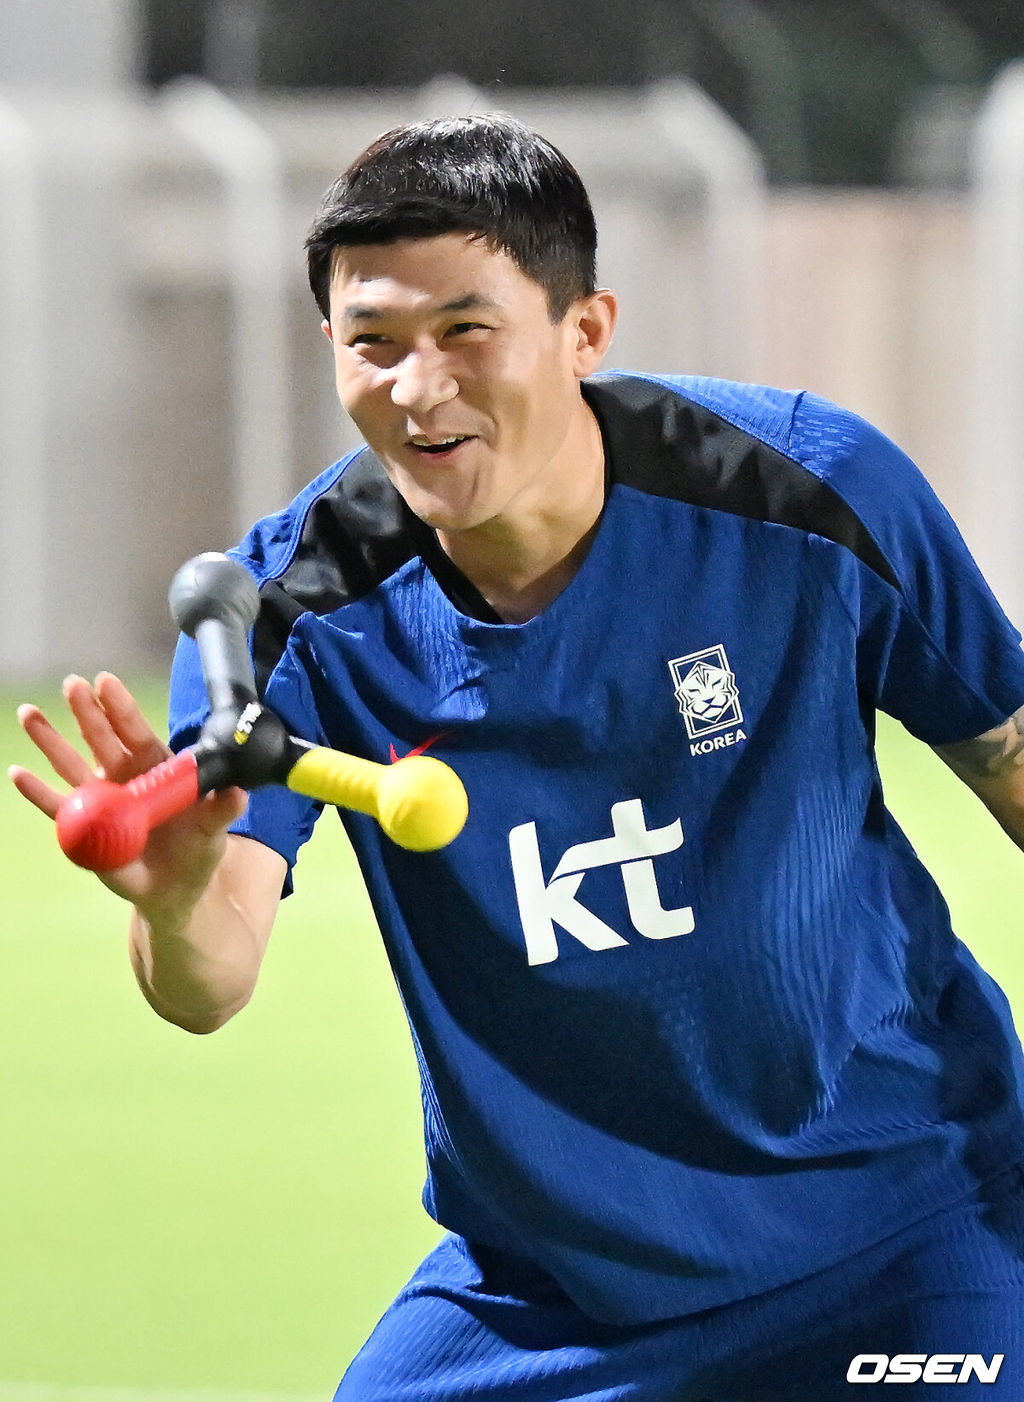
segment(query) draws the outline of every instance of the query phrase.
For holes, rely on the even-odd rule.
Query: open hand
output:
[[[55,728],[36,705],[22,705],[18,711],[19,723],[61,781],[74,788],[96,777],[123,784],[154,767],[171,753],[152,729],[128,688],[111,673],[100,673],[93,685],[81,676],[69,676],[62,689],[82,737],[91,752],[93,764]],[[245,791],[231,787],[200,800],[185,813],[154,830],[140,859],[100,877],[113,892],[141,907],[172,908],[191,903],[204,888],[224,851],[226,828],[245,811]],[[12,766],[8,773],[17,790],[41,812],[54,819],[65,792],[23,766]]]

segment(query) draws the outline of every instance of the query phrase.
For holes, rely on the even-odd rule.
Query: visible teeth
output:
[[[411,441],[414,445],[427,447],[446,446],[453,443],[462,441],[469,435],[452,435],[438,440],[431,440],[423,436],[416,436]]]

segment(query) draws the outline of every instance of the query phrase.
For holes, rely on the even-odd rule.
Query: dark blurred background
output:
[[[542,88],[634,86],[668,76],[690,76],[748,132],[764,154],[771,182],[871,186],[898,184],[926,160],[950,185],[962,178],[964,124],[995,72],[1024,49],[1024,7],[1019,0],[646,0],[450,0],[442,7],[407,0],[145,0],[143,45],[146,78],[156,85],[188,73],[230,86],[299,88],[386,88],[420,84],[438,73],[457,73],[499,101],[502,86]]]

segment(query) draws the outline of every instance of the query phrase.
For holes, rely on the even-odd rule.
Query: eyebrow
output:
[[[431,309],[432,315],[476,310],[494,311],[498,309],[497,303],[476,293],[469,293]],[[345,322],[364,321],[379,321],[396,314],[392,309],[385,307],[372,307],[359,304],[353,304],[345,308],[344,317]]]

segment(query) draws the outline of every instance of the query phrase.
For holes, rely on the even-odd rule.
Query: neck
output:
[[[571,447],[553,463],[542,494],[479,526],[462,532],[437,531],[439,543],[451,560],[472,583],[506,623],[524,622],[540,613],[569,585],[589,551],[603,507],[605,492],[604,450],[599,427],[590,409],[583,401],[579,432]]]

